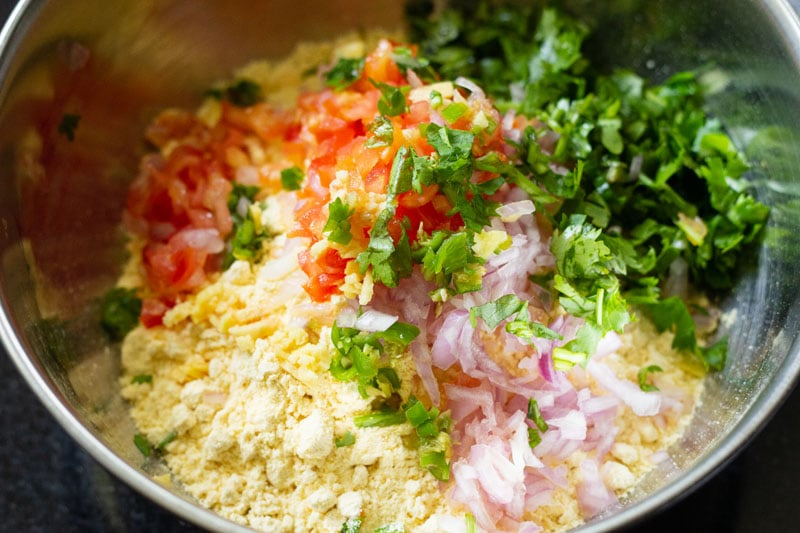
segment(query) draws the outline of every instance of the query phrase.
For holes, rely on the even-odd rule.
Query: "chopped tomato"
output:
[[[140,320],[145,327],[150,328],[162,325],[163,323],[163,316],[172,306],[171,302],[165,302],[156,298],[145,298],[142,302],[142,309],[140,315]]]
[[[372,80],[398,86],[408,83],[393,58],[394,46],[388,41],[385,40],[380,42],[375,50],[366,57],[364,67],[362,81]]]
[[[400,220],[407,219],[410,224],[407,233],[411,243],[415,242],[421,227],[426,233],[442,229],[456,231],[464,225],[460,215],[456,214],[449,216],[445,213],[438,211],[432,202],[430,202],[416,208],[409,208],[402,205],[398,206],[396,211],[395,220]]]
[[[365,181],[365,188],[367,192],[385,192],[388,186],[390,173],[390,166],[384,163],[378,163],[366,174]]]
[[[420,207],[431,202],[438,192],[438,186],[434,185],[429,186],[424,186],[421,193],[411,191],[401,194],[398,198],[398,205],[409,208],[415,208]]]
[[[339,286],[343,283],[345,276],[345,271],[348,261],[342,258],[338,251],[328,247],[316,258],[312,258],[310,251],[306,250],[301,252],[298,257],[300,267],[307,274],[309,281],[303,286],[314,301],[326,301],[334,294],[339,293]]]
[[[247,172],[247,185],[256,179],[269,181],[268,191],[281,187],[276,177],[288,166],[302,167],[305,177],[303,188],[298,191],[293,228],[288,236],[308,238],[310,248],[323,239],[333,184],[355,201],[354,208],[372,210],[351,218],[351,232],[357,245],[368,242],[380,196],[387,193],[394,159],[400,147],[407,147],[420,157],[429,157],[434,151],[419,126],[433,122],[431,104],[426,100],[410,102],[408,109],[375,127],[382,91],[375,85],[407,86],[409,82],[394,59],[394,44],[384,40],[365,59],[361,78],[343,90],[330,89],[299,95],[296,108],[290,112],[278,111],[265,102],[242,108],[223,101],[221,118],[211,127],[188,112],[162,112],[148,131],[148,138],[168,155],[148,158],[130,191],[125,219],[130,229],[148,239],[142,257],[155,301],[175,301],[207,282],[207,274],[220,268],[223,242],[234,229],[227,202],[237,170],[244,165],[255,165],[252,143],[255,138],[282,152],[281,160],[259,165],[257,173]],[[397,197],[394,217],[387,229],[397,243],[405,230],[413,244],[420,230],[431,232],[438,229],[459,230],[464,223],[437,186],[425,186],[419,191],[406,191]],[[333,244],[314,256],[307,250],[297,258],[308,279],[305,289],[314,300],[323,301],[338,293],[348,265],[353,260],[351,250],[345,259]],[[502,137],[499,127],[481,135],[473,151],[476,157],[495,148],[502,156]],[[488,104],[478,102],[469,117],[480,111],[497,124],[500,118]],[[450,126],[466,130],[473,126],[467,118]],[[206,247],[196,244],[206,237]]]
[[[318,240],[327,219],[324,208],[327,204],[327,197],[323,198],[319,198],[315,197],[302,200],[298,205],[295,211],[295,227],[289,234],[290,237],[306,237],[311,238],[313,243]]]
[[[206,282],[206,273],[220,267],[219,254],[224,247],[222,240],[232,233],[233,223],[227,203],[237,165],[249,163],[247,136],[254,135],[281,138],[288,130],[286,115],[274,113],[266,104],[243,109],[223,103],[223,117],[212,129],[188,113],[174,111],[161,113],[148,130],[147,136],[155,145],[168,150],[167,155],[151,155],[145,159],[140,174],[130,188],[124,217],[129,230],[146,238],[146,244],[143,250],[143,263],[149,286],[154,295],[151,304],[142,312],[142,322],[147,325],[159,324],[158,313],[151,310],[162,300],[173,301],[185,294],[196,290]],[[211,248],[199,246],[195,239],[187,238],[189,230],[214,230],[207,234],[213,241]]]
[[[319,93],[302,95],[299,101],[300,138],[308,144],[312,161],[308,167],[305,188],[297,195],[302,199],[295,213],[295,228],[291,235],[311,238],[309,248],[324,238],[322,233],[327,219],[326,205],[330,198],[329,188],[337,176],[337,171],[346,171],[347,177],[340,176],[337,187],[362,198],[364,204],[375,201],[365,195],[387,193],[394,158],[401,147],[407,146],[418,156],[429,156],[435,151],[420,132],[420,125],[432,122],[430,102],[424,100],[410,103],[407,111],[397,116],[387,117],[391,124],[391,137],[387,139],[385,129],[379,142],[370,144],[377,134],[369,127],[380,114],[377,108],[380,92],[373,81],[396,86],[409,85],[393,58],[394,45],[384,40],[366,58],[361,79],[346,89],[338,91],[327,89]],[[451,214],[452,206],[436,186],[425,186],[420,192],[410,191],[398,195],[394,218],[388,224],[388,232],[397,243],[405,230],[412,244],[420,231],[430,232],[440,229],[459,230],[464,222],[458,214]],[[314,261],[308,251],[300,255],[301,266],[309,277],[306,289],[315,300],[329,298],[344,281],[344,269],[352,258],[344,259],[333,248],[329,248]],[[352,234],[356,239],[367,242],[371,228],[368,221],[375,219],[373,213],[366,217],[357,217],[352,222]],[[465,121],[462,128],[472,127]]]
[[[145,247],[143,254],[144,262],[151,287],[159,294],[174,295],[184,291],[189,291],[198,287],[206,280],[204,269],[207,254],[189,247],[180,247],[168,244],[156,243]]]
[[[227,102],[223,102],[222,122],[229,127],[224,128],[227,134],[236,134],[253,133],[266,142],[284,137],[291,124],[291,118],[287,113],[274,109],[270,104],[262,102],[248,107],[237,107]]]

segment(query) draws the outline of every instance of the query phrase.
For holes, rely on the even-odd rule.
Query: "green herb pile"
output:
[[[528,125],[516,145],[519,154],[513,169],[497,169],[513,182],[521,173],[549,195],[531,194],[540,212],[548,212],[554,231],[551,249],[557,260],[557,269],[548,278],[535,280],[550,288],[566,311],[587,320],[578,337],[554,353],[557,362],[568,365],[584,361],[607,331],[620,331],[630,320],[629,305],[639,305],[651,315],[657,327],[676,331],[674,347],[697,354],[709,370],[721,370],[725,359],[725,340],[711,347],[699,347],[689,309],[679,297],[663,297],[660,289],[676,260],[684,261],[694,287],[707,291],[725,290],[732,285],[743,249],[758,239],[770,211],[754,199],[744,176],[749,166],[716,119],[703,111],[704,89],[694,72],[677,73],[661,85],[653,85],[631,71],[619,70],[607,75],[596,72],[580,50],[589,32],[586,26],[553,10],[529,6],[498,7],[483,0],[430,18],[425,3],[414,3],[409,10],[412,38],[419,46],[420,75],[435,71],[444,79],[467,76],[484,89],[502,111],[511,111],[528,118]]]

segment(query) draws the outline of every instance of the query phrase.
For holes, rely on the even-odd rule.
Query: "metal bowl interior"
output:
[[[126,256],[120,221],[127,185],[137,173],[138,159],[146,151],[141,131],[161,107],[197,104],[208,86],[248,60],[284,56],[298,41],[325,39],[349,30],[402,27],[401,3],[316,0],[307,2],[230,0],[226,2],[89,0],[21,1],[0,39],[0,336],[21,372],[54,416],[100,463],[136,489],[186,519],[210,529],[234,531],[237,527],[201,507],[179,489],[164,487],[152,479],[165,468],[158,463],[143,463],[132,439],[135,429],[118,389],[119,348],[108,343],[97,323],[98,299],[115,282]],[[628,524],[688,492],[735,454],[764,424],[795,383],[800,368],[797,334],[800,329],[800,301],[795,272],[800,244],[800,84],[800,21],[784,0],[618,0],[602,2],[566,1],[566,8],[586,20],[597,30],[587,49],[605,67],[625,66],[658,81],[682,69],[706,68],[718,88],[708,105],[752,159],[751,178],[759,198],[773,208],[761,249],[747,260],[734,293],[722,304],[732,317],[723,326],[731,341],[726,370],[710,377],[701,405],[682,440],[669,450],[671,461],[642,480],[624,504],[587,524],[585,530],[606,530]],[[63,114],[80,114],[80,128],[72,142],[57,130]]]

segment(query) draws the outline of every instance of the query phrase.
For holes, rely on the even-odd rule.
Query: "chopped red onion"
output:
[[[454,310],[446,315],[440,329],[435,336],[431,351],[432,363],[437,367],[441,369],[446,370],[452,366],[457,360],[458,342],[463,330],[469,319],[469,313],[463,310]]]
[[[597,463],[592,460],[585,460],[580,463],[581,480],[577,486],[578,503],[584,517],[588,519],[596,515],[600,512],[618,501],[614,493],[609,490],[602,481]]]
[[[454,85],[461,87],[470,91],[471,95],[477,98],[484,99],[486,98],[485,94],[482,88],[470,80],[464,77],[459,77],[454,80]]]
[[[431,110],[430,115],[430,122],[438,126],[445,126],[448,124],[444,118],[441,113],[436,110]]]
[[[302,244],[300,239],[289,239],[284,248],[287,252],[281,254],[276,257],[269,260],[269,268],[259,268],[257,275],[259,280],[266,281],[272,281],[281,280],[285,278],[294,278],[297,271],[297,254]],[[299,281],[301,287],[304,281]]]
[[[561,436],[565,439],[585,441],[587,428],[587,423],[585,415],[581,412],[577,410],[570,410],[565,416],[557,418],[552,418],[547,421],[548,425],[561,431]]]
[[[641,390],[637,384],[618,378],[610,368],[601,362],[590,359],[586,367],[588,372],[595,378],[600,385],[616,396],[632,409],[635,414],[639,416],[652,416],[659,412],[661,405],[661,395],[657,392],[646,392]]]
[[[452,419],[455,423],[459,423],[479,409],[487,416],[492,412],[494,399],[492,392],[487,384],[483,384],[478,387],[466,387],[450,384],[445,384],[445,390]]]
[[[621,339],[617,333],[613,331],[609,331],[599,342],[592,358],[597,359],[602,358],[615,352],[621,348],[623,344]]]
[[[186,228],[175,234],[170,240],[175,242],[184,243],[188,247],[203,251],[210,254],[214,254],[222,252],[225,246],[224,242],[220,236],[218,230],[214,228]]]
[[[417,74],[411,69],[406,69],[406,78],[409,84],[412,89],[422,87],[423,83]]]
[[[238,201],[235,207],[236,214],[240,216],[242,219],[246,219],[248,215],[249,207],[251,204],[248,198],[244,196],[241,196]]]
[[[336,319],[336,323],[339,327],[343,327],[350,328],[355,327],[357,316],[357,312],[354,308],[350,307],[345,307],[339,314]]]
[[[354,325],[355,328],[366,332],[380,332],[385,331],[400,319],[398,316],[380,312],[373,309],[368,309],[359,316],[357,318]]]
[[[511,502],[518,484],[523,482],[522,472],[505,456],[495,448],[482,444],[477,444],[470,449],[470,463],[476,470],[480,486],[494,503],[506,504]]]
[[[451,470],[451,474],[455,481],[453,489],[451,493],[451,498],[456,501],[464,504],[468,507],[475,518],[478,525],[482,528],[490,531],[494,529],[495,520],[490,513],[484,493],[481,490],[478,483],[478,475],[474,467],[467,463],[465,459],[461,459],[452,463]],[[493,505],[492,511],[497,512]]]
[[[516,117],[516,112],[513,110],[509,110],[502,118],[501,123],[502,133],[504,138],[512,143],[517,143],[521,142],[523,131],[513,125]]]
[[[504,204],[497,209],[497,214],[503,222],[513,222],[525,215],[533,214],[535,210],[535,206],[531,200],[523,200]]]
[[[539,533],[544,529],[533,522],[527,521],[519,523],[518,533]]]

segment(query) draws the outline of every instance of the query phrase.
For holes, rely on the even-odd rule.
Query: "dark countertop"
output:
[[[202,530],[182,521],[131,489],[112,476],[71,439],[41,404],[17,371],[7,354],[0,347],[0,375],[4,378],[0,391],[0,532],[56,531],[61,532],[198,532]],[[800,390],[794,392],[761,433],[732,461],[704,484],[667,509],[633,527],[630,531],[663,532],[779,532],[800,531],[800,520],[797,516],[797,480],[800,475]],[[0,21],[5,20],[15,2],[11,0],[0,0]]]

